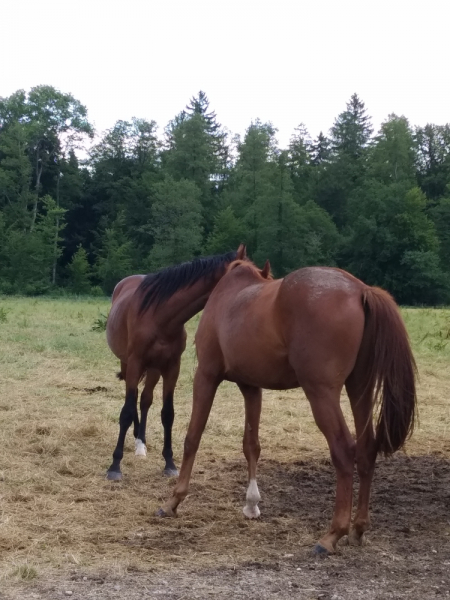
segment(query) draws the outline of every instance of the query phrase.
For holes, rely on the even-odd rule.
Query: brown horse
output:
[[[218,385],[224,380],[236,382],[245,399],[245,428],[243,448],[248,464],[249,483],[244,514],[249,518],[258,517],[260,496],[256,480],[256,469],[260,451],[258,435],[262,395],[261,388],[280,390],[302,387],[310,403],[316,423],[326,438],[337,477],[335,508],[330,529],[314,547],[317,554],[333,553],[339,538],[348,533],[350,544],[361,544],[364,532],[369,524],[369,500],[372,477],[377,453],[391,454],[401,447],[413,429],[416,406],[415,379],[415,364],[404,325],[394,300],[384,290],[368,286],[348,273],[335,268],[313,267],[300,269],[279,280],[272,280],[268,262],[262,271],[249,262],[236,261],[232,263],[210,297],[201,318],[196,336],[198,367],[194,381],[192,414],[186,438],[180,476],[171,498],[157,513],[162,516],[173,516],[180,502],[186,497],[195,457]],[[349,397],[356,427],[356,444],[351,435],[340,407],[340,394],[344,384]],[[353,474],[355,458],[360,481],[358,504],[351,532]],[[375,433],[372,420],[374,406],[379,397],[380,411]]]
[[[178,475],[173,459],[172,444],[172,427],[174,419],[173,396],[179,373],[181,356],[186,346],[185,323],[203,308],[211,292],[225,272],[228,265],[237,258],[243,261],[246,257],[245,246],[241,245],[237,252],[197,259],[147,275],[132,275],[118,283],[113,293],[111,310],[108,317],[106,330],[108,346],[121,362],[121,369],[118,377],[125,380],[126,387],[125,402],[120,415],[120,431],[116,448],[113,454],[113,461],[107,472],[107,479],[119,481],[122,477],[120,468],[125,438],[130,425],[134,422],[136,456],[146,456],[146,424],[148,411],[153,401],[153,390],[162,375],[163,381],[163,403],[161,418],[164,431],[164,445],[162,454],[166,462],[164,472],[167,476]],[[138,383],[145,377],[145,382],[140,401],[141,417],[140,423],[137,408]]]

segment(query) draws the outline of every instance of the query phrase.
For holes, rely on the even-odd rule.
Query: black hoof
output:
[[[326,548],[319,544],[316,544],[313,550],[313,554],[317,556],[324,557],[326,557],[330,555],[331,554],[329,550],[326,549]]]
[[[167,513],[161,508],[160,508],[155,512],[156,516],[166,518],[164,517],[168,517]]]
[[[178,477],[179,473],[177,469],[175,468],[165,468],[163,472],[164,475],[168,477]]]
[[[122,480],[122,473],[119,471],[114,471],[108,470],[106,476],[107,480],[114,481],[118,481]]]

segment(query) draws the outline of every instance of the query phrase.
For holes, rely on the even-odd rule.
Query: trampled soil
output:
[[[208,539],[207,530],[181,514],[178,519],[157,521],[156,517],[149,517],[134,538],[122,540],[124,546],[152,553],[152,547],[167,546],[167,568],[129,570],[125,572],[97,571],[75,567],[71,573],[44,581],[26,583],[2,593],[6,599],[42,598],[52,600],[61,598],[114,600],[152,598],[172,600],[214,598],[284,599],[289,598],[332,600],[349,599],[400,599],[423,600],[450,597],[450,446],[432,454],[407,456],[401,453],[388,460],[379,459],[375,476],[372,500],[372,528],[362,549],[340,544],[336,555],[323,559],[311,556],[311,548],[330,521],[335,483],[333,468],[328,460],[315,460],[284,464],[269,460],[260,461],[259,480],[262,495],[260,524],[237,519],[235,524],[244,545],[249,536],[258,535],[262,552],[254,552],[256,559],[226,564],[219,548],[228,553],[227,531],[219,528],[216,532],[211,521],[209,532],[216,540]],[[211,466],[221,481],[221,494],[227,477],[229,493],[235,501],[242,504],[245,487],[245,470],[242,463],[231,463]],[[214,492],[216,478],[213,474],[206,485],[193,484],[192,491],[195,502],[207,501]],[[217,550],[218,566],[204,566],[203,555],[211,553],[213,545]],[[191,565],[176,557],[184,551],[191,555]]]

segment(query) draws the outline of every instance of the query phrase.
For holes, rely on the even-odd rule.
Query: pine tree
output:
[[[91,288],[90,281],[90,266],[87,258],[87,254],[83,247],[80,245],[71,260],[67,267],[67,271],[69,278],[69,286],[72,291],[77,294],[88,294]]]
[[[208,254],[221,254],[236,249],[246,238],[245,227],[243,222],[235,216],[232,206],[228,206],[219,212],[215,217],[212,231],[208,237],[205,249]]]
[[[302,205],[311,198],[311,189],[313,174],[312,151],[312,142],[305,126],[302,123],[295,131],[290,140],[287,160],[287,164],[289,168],[294,188],[294,199]]]
[[[193,182],[186,180],[176,181],[167,175],[164,181],[155,185],[154,193],[155,197],[152,207],[151,223],[154,240],[154,244],[149,256],[149,270],[153,270],[185,261],[190,260],[196,255],[200,253],[203,237],[200,192]]]
[[[98,252],[95,268],[95,273],[105,294],[111,294],[116,284],[124,277],[132,274],[132,243],[127,237],[125,231],[123,214],[120,213],[110,227],[106,228],[102,236],[102,246]]]
[[[343,229],[350,217],[347,210],[347,205],[351,194],[361,183],[365,177],[367,166],[368,151],[371,141],[372,128],[364,104],[357,95],[353,94],[345,110],[336,119],[331,129],[330,146],[331,152],[329,164],[322,172],[316,186],[316,198],[319,205],[329,212],[340,229]]]
[[[209,110],[209,101],[204,93],[200,92],[197,98],[192,98],[190,104],[169,125],[166,129],[166,149],[162,156],[164,171],[175,180],[186,179],[195,183],[201,194],[202,214],[205,227],[205,233],[209,234],[212,229],[215,215],[219,209],[219,201],[228,172],[229,164],[229,151],[226,140],[226,135],[217,121],[215,113]]]
[[[331,129],[331,145],[333,153],[339,157],[347,156],[348,158],[356,160],[362,157],[369,144],[373,130],[364,103],[358,98],[357,94],[353,94],[350,100],[347,104],[346,110],[339,115],[335,121]]]
[[[311,147],[311,161],[314,166],[319,166],[325,164],[330,161],[331,151],[331,143],[329,139],[321,131],[317,138],[312,142]]]

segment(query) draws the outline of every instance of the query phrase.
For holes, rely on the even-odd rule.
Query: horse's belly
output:
[[[250,385],[267,389],[279,390],[290,389],[299,387],[298,380],[295,372],[289,364],[286,358],[271,356],[259,357],[255,360],[254,355],[243,359],[241,355],[240,361],[231,359],[226,361],[226,379],[241,384]]]

